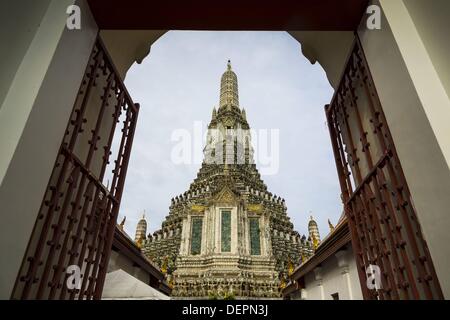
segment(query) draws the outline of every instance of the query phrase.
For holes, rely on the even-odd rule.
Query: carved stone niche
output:
[[[318,280],[320,284],[323,279],[322,268],[322,267],[319,266],[317,267],[313,270],[314,272],[315,279],[317,282]]]
[[[337,262],[338,266],[341,270],[342,273],[348,273],[349,271],[349,266],[347,250],[343,249],[344,250],[340,250],[334,254],[337,259]]]

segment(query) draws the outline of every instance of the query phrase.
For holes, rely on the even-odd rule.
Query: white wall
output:
[[[403,0],[404,3],[414,23],[415,27],[435,69],[447,93],[447,96],[450,96],[450,61],[449,57],[450,47],[449,35],[450,25],[450,1],[446,0],[432,0],[432,6],[428,0]]]
[[[11,85],[15,75],[39,27],[39,25],[50,3],[50,0],[43,0],[39,1],[31,0],[16,0],[12,6],[11,2],[3,1],[0,4],[0,20],[2,24],[2,28],[0,28],[0,97],[0,108],[7,93]]]
[[[339,267],[338,262],[338,258],[334,255],[322,262],[319,268],[316,272],[312,271],[305,275],[305,279],[304,298],[307,300],[332,300],[332,294],[338,293],[340,300],[362,300],[362,293],[356,268],[356,264],[351,246],[343,252],[344,257],[341,257],[341,263]]]
[[[74,1],[67,0],[65,1],[51,1],[36,30],[33,37],[28,33],[23,32],[22,20],[16,20],[13,27],[9,22],[10,33],[15,34],[13,30],[18,29],[18,34],[23,36],[18,41],[18,46],[22,49],[29,47],[19,64],[18,57],[7,55],[2,64],[11,65],[11,67],[7,69],[9,74],[14,74],[11,82],[1,86],[10,88],[6,94],[0,110],[0,150],[2,150],[2,156],[0,159],[0,185],[3,180],[31,110],[51,61],[57,45],[63,31],[67,15],[65,14],[66,6]],[[12,11],[21,13],[25,9],[23,3],[19,2],[16,6],[12,6]],[[39,19],[39,15],[33,19],[34,20]],[[12,66],[17,66],[16,71]],[[5,9],[5,14],[9,11]],[[30,26],[32,31],[34,26]]]
[[[107,272],[109,273],[120,269],[124,271],[143,282],[149,285],[150,281],[150,275],[145,271],[139,267],[135,266],[133,262],[128,258],[124,255],[118,252],[113,250],[111,253],[110,259],[108,263],[108,267]]]

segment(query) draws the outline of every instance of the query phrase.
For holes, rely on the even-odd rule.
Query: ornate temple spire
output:
[[[238,90],[238,85],[237,78],[236,74],[232,71],[231,64],[230,60],[228,60],[227,69],[223,74],[221,78],[220,101],[219,110],[224,107],[232,108],[232,106],[239,107]]]
[[[309,220],[308,227],[309,235],[312,240],[315,239],[316,239],[316,241],[320,242],[320,236],[318,226],[312,215],[310,217],[310,222]]]
[[[142,244],[143,240],[145,240],[146,236],[147,227],[147,223],[145,219],[145,210],[142,217],[139,221],[136,228],[135,239],[136,244],[139,246]]]

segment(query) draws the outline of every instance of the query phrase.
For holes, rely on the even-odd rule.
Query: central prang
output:
[[[172,295],[181,298],[279,298],[281,289],[285,287],[290,271],[313,253],[313,241],[295,232],[288,216],[284,199],[267,191],[267,187],[261,178],[253,159],[253,149],[245,110],[239,107],[238,84],[236,75],[228,61],[227,69],[221,77],[219,109],[214,108],[208,130],[203,163],[194,181],[185,193],[172,199],[169,214],[162,224],[162,228],[146,238],[138,239],[142,250],[150,259],[158,264],[167,277],[168,282],[173,288]]]

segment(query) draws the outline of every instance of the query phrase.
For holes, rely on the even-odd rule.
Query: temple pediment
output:
[[[225,186],[221,191],[219,191],[214,200],[214,202],[222,204],[226,204],[235,205],[238,201],[238,197],[229,187]]]

